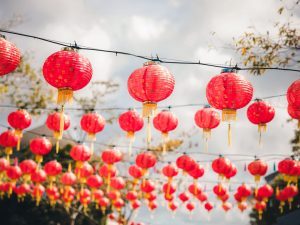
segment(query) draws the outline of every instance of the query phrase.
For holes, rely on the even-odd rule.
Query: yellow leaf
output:
[[[244,55],[247,53],[247,49],[243,47],[241,50],[241,54]]]

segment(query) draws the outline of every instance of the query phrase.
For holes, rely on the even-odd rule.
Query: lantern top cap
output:
[[[236,68],[228,67],[227,68],[223,68],[221,71],[221,73],[231,73],[229,72],[233,73],[237,73],[237,69]]]
[[[152,61],[148,61],[144,63],[143,66],[156,65],[158,64],[158,62]]]

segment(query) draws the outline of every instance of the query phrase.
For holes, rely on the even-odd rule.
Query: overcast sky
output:
[[[11,29],[17,31],[66,42],[76,42],[81,45],[105,49],[111,49],[130,52],[148,56],[157,56],[164,58],[180,59],[222,64],[241,61],[233,48],[232,37],[238,37],[250,27],[255,27],[257,31],[273,30],[274,23],[279,20],[285,20],[284,16],[279,18],[277,11],[281,3],[274,0],[251,0],[246,1],[236,0],[219,1],[215,0],[169,0],[161,1],[157,0],[147,1],[138,0],[134,1],[66,0],[23,1],[11,0],[1,0],[0,19],[6,21],[16,14],[22,15],[23,23]],[[210,152],[217,153],[266,154],[270,153],[289,154],[290,150],[289,142],[296,126],[296,122],[287,124],[288,115],[285,108],[287,104],[284,96],[270,101],[276,108],[276,117],[268,126],[268,131],[263,137],[263,147],[259,148],[257,142],[258,135],[256,126],[250,124],[245,115],[245,110],[238,110],[238,120],[233,126],[233,144],[231,148],[227,147],[226,124],[221,124],[218,129],[214,130],[209,147]],[[142,66],[143,60],[129,57],[82,51],[91,61],[94,70],[93,81],[111,79],[120,84],[120,90],[108,99],[104,106],[118,106],[123,107],[140,106],[128,95],[126,82],[129,75],[134,69]],[[161,103],[161,105],[172,105],[194,103],[206,103],[205,92],[206,85],[213,75],[218,74],[221,70],[202,66],[166,65],[176,78],[176,87],[171,97]],[[145,208],[136,216],[136,221],[151,224],[166,224],[167,220],[172,219],[172,224],[199,224],[199,221],[205,221],[205,224],[226,224],[237,225],[248,224],[247,213],[241,216],[236,209],[226,215],[219,208],[213,212],[209,220],[205,213],[198,209],[190,219],[186,212],[178,212],[173,220],[170,212],[162,208],[151,216]],[[254,89],[254,97],[263,97],[285,93],[288,87],[294,80],[299,79],[299,74],[286,72],[268,72],[260,77],[250,75],[245,71],[239,72],[252,82]],[[22,52],[28,51],[33,53],[33,63],[38,69],[48,56],[61,48],[55,45],[11,35],[7,35],[8,39],[16,43]],[[171,136],[178,134],[185,130],[189,130],[195,126],[193,120],[194,114],[199,107],[188,107],[172,109],[179,119],[178,129]],[[119,143],[127,142],[117,125],[108,125],[105,131],[98,138],[102,141],[111,142],[117,138]],[[234,181],[239,182],[248,182],[253,180],[243,170],[244,163],[236,163],[240,172]],[[200,131],[193,137],[194,141],[199,139],[199,147],[191,151],[204,151]],[[209,170],[203,179],[216,180],[216,175]],[[214,158],[194,154],[195,160],[210,160]],[[297,11],[292,20],[296,23],[300,22]],[[77,94],[88,94],[89,89],[85,88]],[[160,140],[159,134],[155,134],[156,140]],[[210,195],[210,200],[216,202],[214,197]],[[180,152],[186,151],[183,146]],[[207,184],[208,188],[213,184]],[[175,159],[173,154],[170,158]],[[270,166],[274,161],[270,161]]]

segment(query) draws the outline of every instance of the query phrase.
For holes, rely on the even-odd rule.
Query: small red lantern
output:
[[[148,207],[150,211],[151,211],[155,210],[158,206],[157,202],[154,200],[152,202],[151,200],[148,204]]]
[[[38,184],[34,186],[32,192],[32,197],[35,198],[36,202],[36,206],[39,206],[39,204],[45,191],[45,189],[43,185],[39,184]]]
[[[248,165],[248,171],[254,176],[256,184],[257,182],[257,185],[260,180],[260,177],[265,175],[268,169],[268,167],[267,163],[259,159],[256,159]]]
[[[100,176],[105,178],[106,179],[116,176],[117,172],[116,168],[113,165],[109,166],[106,164],[105,164],[99,168],[99,172]]]
[[[143,175],[145,175],[145,174],[149,168],[153,167],[156,163],[156,156],[149,152],[144,152],[139,154],[138,154],[136,158],[136,162],[137,166],[139,166],[143,171]]]
[[[19,50],[14,44],[10,42],[5,39],[5,36],[1,35],[0,38],[0,76],[2,76],[8,74],[12,72],[17,68],[20,63],[21,55]]]
[[[8,160],[4,158],[0,158],[0,179],[1,181],[4,175],[5,175],[6,171],[10,164]]]
[[[130,201],[133,201],[137,199],[138,197],[138,195],[136,191],[129,191],[126,195],[126,199]]]
[[[188,203],[187,203],[186,207],[189,212],[192,212],[193,211],[195,207],[195,203],[191,202],[190,202]]]
[[[134,133],[142,129],[144,124],[143,119],[135,110],[128,110],[120,115],[119,118],[119,124],[122,130],[124,130],[127,134],[127,138],[131,139],[130,140],[129,149],[129,155],[131,155],[131,147],[134,140]]]
[[[246,202],[239,202],[238,205],[239,210],[242,212],[244,212],[246,210],[248,206]]]
[[[113,164],[118,162],[122,160],[122,155],[120,151],[116,149],[107,149],[103,151],[101,155],[102,161],[109,165],[113,165]]]
[[[196,196],[202,192],[202,190],[199,184],[194,182],[193,184],[189,185],[188,189],[190,193],[196,197],[198,197]]]
[[[187,155],[185,154],[183,154],[183,155],[177,158],[176,163],[177,167],[183,170],[184,173],[188,173],[190,171],[195,169],[197,165],[196,161]]]
[[[149,180],[145,180],[145,181],[141,183],[140,187],[141,191],[146,193],[148,194],[153,191],[155,190],[155,183],[153,181]],[[147,196],[146,197],[147,199]]]
[[[250,187],[247,185],[243,183],[243,184],[238,187],[237,189],[237,193],[241,196],[241,200],[244,201],[252,194],[251,187]]]
[[[296,166],[296,162],[295,160],[290,158],[285,158],[287,159],[281,160],[278,164],[278,170],[282,175],[283,173],[283,180],[289,183],[293,181],[296,183],[297,183],[297,178],[296,180],[294,176],[292,176],[291,172],[293,172],[293,171]]]
[[[77,145],[73,146],[70,152],[70,157],[71,155],[72,159],[76,161],[76,168],[80,169],[83,165],[84,162],[88,161],[91,157],[91,151],[87,146],[83,145]]]
[[[93,112],[83,115],[80,122],[82,130],[83,130],[88,133],[88,138],[91,142],[92,140],[91,148],[93,153],[93,142],[96,141],[96,134],[100,132],[104,129],[105,123],[105,118],[100,115],[94,112]]]
[[[248,107],[247,112],[247,116],[250,122],[251,122],[256,125],[258,125],[259,139],[259,143],[261,143],[261,133],[266,131],[267,123],[268,123],[274,119],[275,113],[274,107],[272,106],[268,103],[261,100],[257,99],[257,101],[253,103]]]
[[[222,205],[223,210],[226,212],[227,212],[232,208],[232,204],[229,202],[224,202]]]
[[[0,145],[4,147],[4,151],[7,157],[8,162],[9,160],[10,155],[13,153],[13,148],[16,147],[18,142],[19,138],[15,133],[14,131],[8,130],[0,134]]]
[[[170,194],[171,194],[170,191],[171,186],[173,177],[178,175],[178,169],[175,165],[169,164],[165,166],[164,166],[162,170],[162,172],[167,178],[168,176],[167,191],[165,192],[167,196]]]
[[[298,128],[300,128],[300,107],[295,107],[289,104],[288,107],[288,114],[294,119],[298,120]]]
[[[219,198],[224,195],[227,194],[227,188],[221,184],[218,184],[213,187],[213,191],[218,198]]]
[[[131,165],[128,169],[128,171],[129,175],[133,177],[134,178],[132,186],[133,186],[132,189],[135,190],[135,187],[138,183],[138,179],[142,177],[143,176],[143,172],[141,168],[138,166],[134,164],[135,165]]]
[[[192,170],[188,171],[188,173],[194,180],[195,183],[197,180],[198,179],[204,175],[204,169],[201,165],[197,164],[196,163],[196,167]]]
[[[198,200],[202,203],[206,201],[207,201],[208,197],[206,193],[202,192],[196,196]]]
[[[64,204],[67,210],[71,207],[71,204],[74,199],[76,192],[72,187],[68,186],[69,187],[66,187],[62,194],[62,199],[64,202]],[[74,174],[75,178],[77,177]]]
[[[105,213],[106,209],[109,205],[109,199],[105,197],[104,197],[99,200],[99,204],[101,208],[102,213]]]
[[[111,179],[111,181],[110,186],[115,189],[118,190],[120,190],[124,188],[126,183],[125,184],[125,180],[121,177],[115,177]]]
[[[213,205],[211,202],[206,202],[204,205],[205,209],[209,212],[213,209],[214,206]]]
[[[178,120],[176,116],[172,112],[167,110],[163,110],[154,117],[153,122],[154,127],[162,133],[163,143],[163,153],[165,153],[166,149],[166,143],[168,140],[168,133],[176,128],[178,124]]]
[[[262,218],[263,211],[264,211],[266,207],[266,203],[263,201],[258,201],[257,203],[256,201],[255,208],[258,212],[259,220],[263,219]]]
[[[197,111],[194,117],[194,120],[196,124],[199,128],[203,129],[203,138],[205,139],[206,145],[206,151],[207,149],[207,142],[211,135],[211,130],[219,126],[220,122],[220,117],[218,112],[214,109],[209,106],[207,106]]]
[[[222,121],[229,121],[228,132],[228,144],[231,145],[231,130],[230,121],[236,120],[236,110],[244,107],[251,101],[253,94],[253,88],[250,82],[241,76],[234,73],[234,70],[230,69],[224,69],[221,74],[215,76],[211,79],[206,88],[206,96],[208,101],[210,105],[217,109],[222,110]]]
[[[31,175],[31,179],[34,183],[39,184],[45,182],[47,178],[47,175],[44,170],[40,169],[38,169],[34,171]]]
[[[26,183],[30,181],[31,174],[35,171],[37,167],[36,163],[32,160],[28,159],[29,160],[23,160],[19,165],[22,171],[24,180]]]
[[[30,126],[32,120],[30,115],[26,110],[20,109],[16,111],[9,114],[8,117],[8,121],[9,125],[15,129],[15,134],[19,137],[17,147],[17,151],[21,150],[20,149],[20,145],[21,139],[23,136],[22,131]]]
[[[6,171],[6,174],[10,181],[9,183],[10,185],[8,191],[8,195],[10,196],[12,192],[13,188],[16,184],[17,180],[22,176],[22,172],[19,166],[17,165],[11,165],[10,167],[9,165]]]
[[[228,159],[224,157],[220,156],[219,158],[215,159],[212,163],[212,167],[213,171],[219,175],[219,179],[224,179],[228,173],[229,172],[231,171],[232,165],[231,161]]]
[[[293,200],[296,195],[297,197],[298,191],[298,187],[294,185],[289,185],[287,186],[283,189],[283,190],[287,196],[288,198],[289,207],[291,210]]]
[[[180,205],[176,202],[173,201],[169,203],[168,206],[170,210],[174,212],[178,207]]]
[[[31,140],[30,145],[30,150],[33,151],[31,152],[37,156],[35,157],[37,162],[40,163],[43,161],[43,156],[50,153],[52,148],[52,144],[51,143],[48,139],[44,137],[39,137],[41,138],[35,138]]]
[[[167,197],[168,197],[174,193],[176,192],[176,185],[174,184],[170,184],[166,183],[164,184],[163,185],[162,190],[165,194]]]
[[[68,129],[70,126],[70,120],[69,116],[63,113],[59,112],[55,112],[53,113],[48,115],[46,122],[47,128],[53,131],[53,135],[56,140],[56,153],[58,153],[59,149],[59,140],[61,140],[63,136],[63,131]]]
[[[61,177],[61,182],[65,187],[67,191],[70,187],[71,186],[75,184],[76,182],[76,176],[73,172],[69,170],[68,172],[63,173],[63,175]]]
[[[93,193],[96,189],[100,188],[103,183],[103,182],[102,178],[98,175],[92,175],[88,177],[87,180],[87,184],[92,190]]]
[[[291,105],[298,108],[300,107],[300,79],[294,81],[289,87],[287,91],[287,98],[289,105]]]
[[[183,193],[179,194],[178,198],[179,196],[179,198],[183,203],[189,200],[189,196],[187,192],[181,192]]]
[[[129,76],[127,86],[128,84],[128,89],[129,93],[134,99],[143,103],[143,117],[149,117],[156,109],[158,102],[163,100],[170,96],[174,89],[175,81],[173,75],[164,67],[154,62],[146,62],[142,68],[137,69]]]
[[[257,193],[257,197],[262,199],[265,202],[267,202],[269,198],[273,195],[273,189],[270,185],[266,184],[264,185],[259,188],[258,187]]]
[[[52,186],[54,181],[55,182],[56,180],[56,176],[60,174],[62,171],[62,166],[58,161],[54,160],[48,162],[44,165],[44,169],[49,179],[50,183],[50,189]]]

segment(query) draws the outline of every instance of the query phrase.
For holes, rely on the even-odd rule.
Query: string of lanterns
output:
[[[51,152],[52,144],[46,137],[38,137],[31,140],[29,148],[35,156],[35,162],[28,158],[19,164],[16,159],[12,164],[10,160],[14,148],[20,149],[22,131],[30,126],[31,122],[30,116],[23,108],[8,115],[8,122],[15,129],[4,131],[0,136],[0,144],[4,149],[7,158],[0,158],[0,196],[6,194],[10,197],[13,192],[21,199],[30,194],[38,206],[46,194],[51,205],[55,205],[57,201],[62,201],[68,210],[74,201],[79,201],[86,212],[90,204],[94,204],[104,212],[110,207],[117,211],[122,210],[128,200],[134,210],[141,206],[141,200],[145,200],[147,206],[151,212],[158,207],[156,190],[158,189],[149,174],[157,162],[156,156],[150,151],[141,152],[136,156],[135,165],[129,166],[129,174],[134,180],[126,180],[118,175],[117,163],[121,161],[123,156],[117,149],[107,149],[101,152],[101,164],[97,172],[89,163],[94,151],[93,143],[96,139],[96,134],[102,131],[105,125],[105,119],[100,115],[94,112],[83,115],[80,122],[82,128],[88,135],[88,139],[92,141],[90,147],[83,144],[74,145],[70,152],[70,156],[75,163],[74,171],[71,165],[64,171],[59,161],[50,161],[43,164],[43,157]],[[156,62],[146,62],[142,68],[137,69],[129,76],[127,85],[129,94],[143,105],[142,116],[132,109],[120,115],[119,125],[127,134],[130,139],[130,147],[133,141],[134,134],[143,128],[143,118],[146,118],[147,140],[147,148],[150,148],[151,136],[150,123],[153,116],[154,128],[161,132],[164,146],[170,132],[178,126],[178,118],[169,110],[162,111],[156,114],[157,104],[169,97],[174,90],[175,80],[170,71]],[[43,66],[43,74],[46,82],[58,89],[57,104],[61,106],[60,112],[55,112],[49,115],[46,123],[56,140],[56,151],[59,152],[59,142],[70,125],[70,120],[65,113],[65,105],[72,101],[73,93],[85,87],[92,78],[92,66],[88,59],[78,53],[76,49],[68,47],[49,56]],[[231,69],[227,68],[210,80],[206,88],[206,97],[211,107],[205,107],[195,113],[195,123],[203,130],[205,141],[209,138],[211,131],[219,125],[221,120],[228,123],[228,144],[231,145],[231,122],[237,119],[237,110],[247,106],[253,97],[253,88],[251,83]],[[175,198],[177,186],[172,182],[175,176],[184,176],[188,174],[194,180],[187,188],[188,193],[184,192],[179,194],[178,198],[184,203],[187,210],[191,212],[196,208],[193,200],[197,199],[204,204],[204,208],[208,211],[212,210],[215,205],[208,201],[208,197],[197,181],[204,175],[205,169],[186,153],[176,159],[176,165],[168,164],[163,167],[162,172],[167,179],[166,183],[162,185],[161,191],[169,209],[174,212],[178,207]],[[239,187],[234,195],[239,209],[243,212],[247,207],[246,199],[252,194],[255,201],[254,207],[258,212],[260,219],[266,207],[267,199],[273,195],[273,188],[267,185],[259,186],[260,177],[265,175],[269,166],[261,159],[256,159],[248,165],[249,173],[254,176],[256,184],[254,191],[244,183]],[[221,156],[212,162],[213,171],[218,174],[218,183],[213,187],[213,191],[225,212],[232,208],[232,204],[228,201],[229,197],[227,181],[236,175],[238,171],[235,165],[227,158]],[[290,204],[298,193],[297,185],[300,174],[300,162],[289,157],[278,164],[278,170],[287,184],[283,190],[276,190],[276,198],[280,201],[281,211],[286,201]],[[274,118],[275,112],[274,108],[266,102],[258,100],[249,106],[247,113],[248,119],[257,126],[260,133],[266,129],[266,125]],[[16,46],[0,37],[0,74],[5,75],[14,71],[20,62],[20,53]],[[300,80],[296,80],[287,90],[288,112],[293,119],[300,120]],[[216,109],[223,111],[221,118]],[[125,188],[127,184],[131,186],[130,191]],[[183,175],[179,175],[179,171],[183,171]]]

